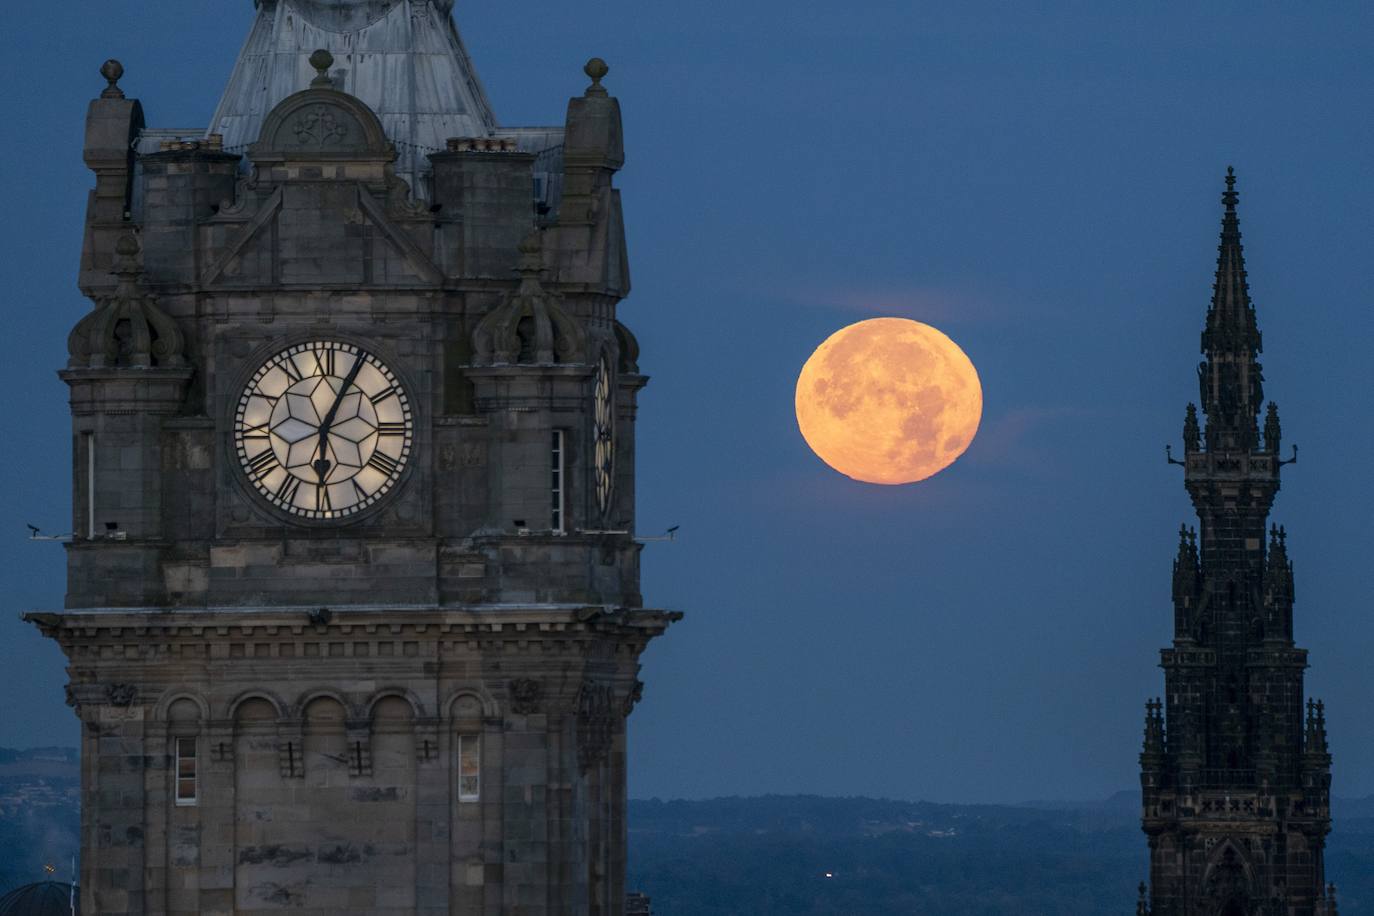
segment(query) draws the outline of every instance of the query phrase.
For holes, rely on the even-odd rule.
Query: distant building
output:
[[[109,86],[89,105],[83,157],[93,174],[78,283],[96,307],[72,329],[64,378],[72,393],[74,522],[65,610],[27,615],[66,652],[82,738],[82,909],[97,914],[623,914],[626,904],[626,718],[640,697],[639,654],[680,615],[642,608],[634,488],[638,346],[617,312],[630,287],[620,200],[612,179],[624,161],[619,104],[601,84],[609,69],[595,58],[559,127],[500,128],[450,18],[451,0],[259,0],[255,25],[208,129],[148,128],[140,101],[125,97],[117,61],[101,68]]]
[[[1192,403],[1187,408],[1182,462],[1185,485],[1198,514],[1200,532],[1183,527],[1173,571],[1174,643],[1162,652],[1166,697],[1148,703],[1141,766],[1143,822],[1151,857],[1149,888],[1142,884],[1137,913],[1162,916],[1335,916],[1335,894],[1325,881],[1323,852],[1330,825],[1330,765],[1322,703],[1305,702],[1303,678],[1308,653],[1293,644],[1293,580],[1283,528],[1266,525],[1285,460],[1277,407],[1270,400],[1262,423],[1261,337],[1249,296],[1241,243],[1234,175],[1228,171],[1216,281],[1203,335],[1199,383],[1205,426]]]

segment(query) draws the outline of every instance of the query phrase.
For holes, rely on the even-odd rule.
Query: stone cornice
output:
[[[60,641],[87,639],[200,638],[204,636],[290,638],[306,635],[320,638],[359,637],[381,634],[416,636],[461,636],[500,640],[526,640],[539,637],[568,638],[633,635],[646,640],[658,635],[683,616],[683,612],[571,605],[487,605],[464,608],[376,606],[240,608],[230,607],[199,609],[171,608],[92,608],[27,612],[21,618]]]

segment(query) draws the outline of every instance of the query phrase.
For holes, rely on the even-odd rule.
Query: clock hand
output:
[[[360,350],[356,355],[355,362],[344,380],[329,411],[324,418],[320,428],[319,436],[318,457],[313,464],[322,486],[331,467],[331,462],[326,458],[328,435],[345,394],[352,385],[360,371],[366,353]]]

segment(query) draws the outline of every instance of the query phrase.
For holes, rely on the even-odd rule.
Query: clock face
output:
[[[604,517],[610,510],[614,479],[614,407],[611,372],[607,360],[603,356],[598,364],[593,393],[594,405],[594,464],[595,486],[598,508]]]
[[[343,519],[373,505],[395,485],[410,458],[414,418],[401,382],[379,358],[352,344],[321,339],[292,346],[269,358],[252,376],[238,402],[234,427],[236,451],[247,478],[261,495],[279,509],[306,519]]]

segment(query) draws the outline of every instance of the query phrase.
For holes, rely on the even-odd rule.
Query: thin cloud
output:
[[[1013,469],[1041,474],[1065,463],[1065,457],[1055,448],[1055,443],[1078,440],[1058,434],[1071,424],[1083,424],[1101,420],[1108,415],[1106,411],[1064,406],[1024,406],[1009,410],[992,418],[986,417],[967,453],[960,459],[978,467],[993,470]]]

